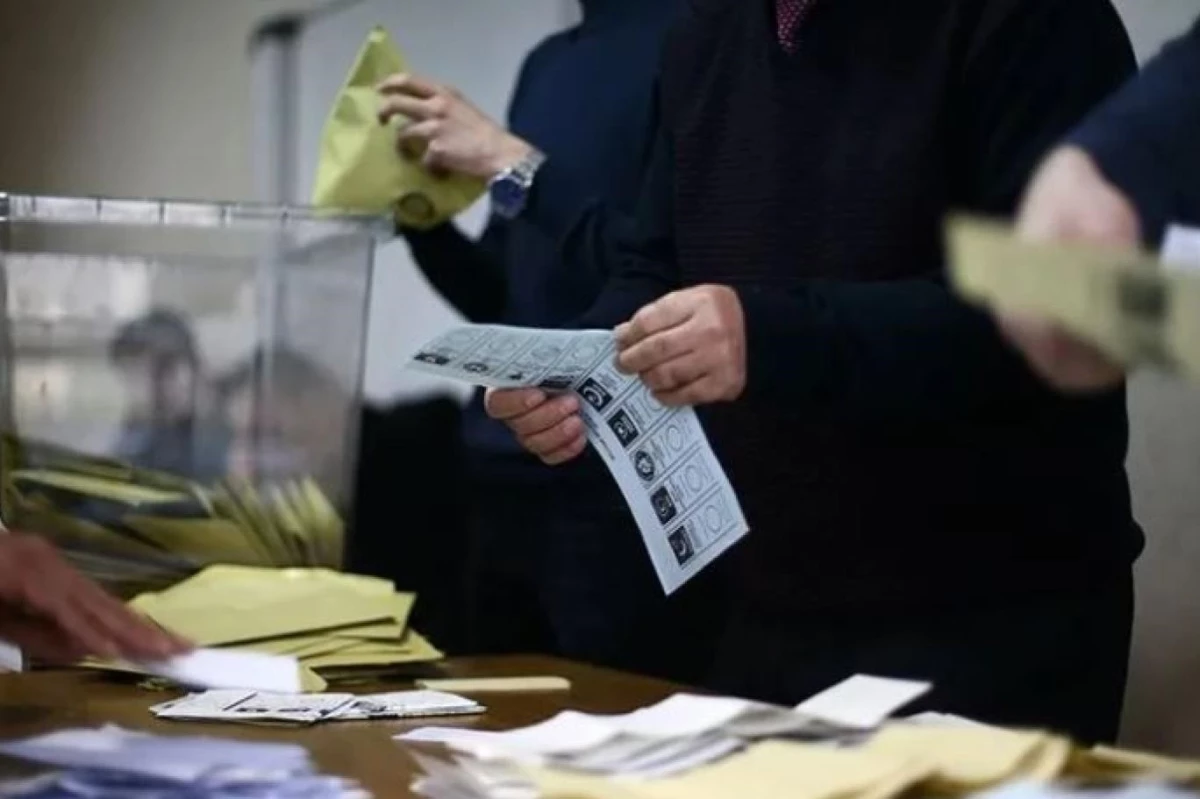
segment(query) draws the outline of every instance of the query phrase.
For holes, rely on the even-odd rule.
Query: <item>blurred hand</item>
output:
[[[697,405],[737,399],[745,389],[747,368],[744,317],[739,298],[733,289],[724,286],[706,285],[675,292],[642,309],[628,322],[615,330],[619,352],[618,365],[623,372],[638,375],[650,388],[658,400],[668,406]]]
[[[1140,221],[1132,204],[1119,190],[1108,182],[1087,153],[1076,148],[1066,147],[1052,153],[1039,169],[1026,193],[1018,218],[1018,232],[1025,238],[1036,241],[1077,241],[1135,250],[1141,239]],[[1022,352],[1034,370],[1056,388],[1068,392],[1092,392],[1114,387],[1124,380],[1124,370],[1087,343],[1042,320],[1001,314],[998,319],[1002,331]]]
[[[399,74],[386,79],[378,88],[381,98],[379,120],[384,124],[397,115],[407,118],[399,133],[398,149],[405,157],[421,159],[425,166],[433,171],[454,172],[487,180],[524,159],[533,149],[528,143],[513,135],[474,106],[456,90],[413,75]]]
[[[575,458],[583,452],[587,444],[585,427],[580,415],[579,399],[573,395],[549,396],[539,389],[491,390],[485,394],[485,407],[490,416],[508,425],[524,448],[537,456],[547,465],[559,465]]]
[[[68,564],[54,547],[39,537],[17,534],[0,534],[0,637],[19,647],[29,656],[57,664],[71,664],[87,656],[142,661],[159,660],[189,651],[191,645],[164,631],[136,614]]]

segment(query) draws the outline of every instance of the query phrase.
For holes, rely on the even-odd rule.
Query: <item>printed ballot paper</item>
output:
[[[337,693],[305,694],[284,694],[249,691],[216,690],[191,695],[154,706],[150,711],[158,718],[176,720],[215,721],[248,723],[271,723],[307,725],[325,721],[353,721],[470,715],[485,712],[484,706],[464,697],[433,691],[410,691],[365,695]]]
[[[1031,243],[1019,239],[1012,230],[1002,225],[962,217],[949,223],[948,238],[952,280],[958,292],[970,300],[1002,310],[1046,318],[1094,345],[1116,361],[1130,366],[1147,365],[1200,380],[1200,270],[1182,265],[1190,262],[1190,237],[1180,233],[1162,260],[1144,253],[1071,243]]]
[[[670,409],[659,404],[641,380],[619,373],[614,364],[616,350],[612,334],[605,331],[553,331],[489,325],[470,325],[454,328],[421,348],[409,364],[413,369],[482,386],[502,388],[538,387],[550,392],[573,392],[580,397],[588,439],[615,479],[632,512],[664,590],[670,594],[711,563],[747,533],[748,527],[736,496],[691,407]]]

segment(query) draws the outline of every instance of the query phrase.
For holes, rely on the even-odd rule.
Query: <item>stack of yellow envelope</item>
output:
[[[439,660],[442,653],[407,624],[416,596],[396,591],[392,582],[322,569],[275,569],[239,566],[214,566],[165,591],[137,596],[129,605],[161,625],[205,647],[216,647],[293,656],[301,662],[305,691],[323,690],[330,675],[344,677],[364,668],[372,669]],[[86,666],[111,670],[112,664],[87,662]]]
[[[1066,739],[1049,733],[1016,731],[992,727],[929,727],[899,722],[887,725],[859,747],[835,749],[826,745],[778,741],[759,742],[721,761],[670,778],[635,780],[532,767],[518,767],[541,799],[712,799],[741,795],[764,799],[893,799],[905,794],[939,797],[966,797],[1016,781],[1053,782],[1057,781],[1122,782],[1134,779],[1163,779],[1200,788],[1200,763],[1107,748],[1079,749]]]
[[[122,597],[171,586],[211,563],[266,566],[340,567],[345,530],[340,515],[313,479],[303,478],[258,487],[232,478],[210,486],[164,473],[138,469],[124,463],[6,436],[2,443],[7,467],[3,474],[3,518],[11,528],[43,535],[63,549],[83,571]]]

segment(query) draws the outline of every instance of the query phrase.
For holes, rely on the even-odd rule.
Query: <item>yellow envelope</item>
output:
[[[375,89],[384,79],[394,74],[409,71],[404,58],[386,31],[377,26],[370,33],[335,103],[324,129],[312,201],[315,206],[346,211],[394,213],[398,221],[413,228],[426,229],[446,221],[474,203],[484,193],[485,185],[482,181],[462,176],[434,177],[418,162],[400,156],[397,151],[397,133],[403,121],[397,118],[382,126],[377,119],[381,100]]]
[[[1071,748],[1066,741],[1044,733],[1021,732],[992,727],[937,727],[898,723],[887,726],[870,739],[863,748],[865,752],[907,757],[927,763],[935,770],[934,781],[937,790],[955,793],[975,792],[1014,779],[1053,779],[1066,767]]]

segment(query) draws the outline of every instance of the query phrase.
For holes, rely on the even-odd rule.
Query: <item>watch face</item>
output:
[[[495,181],[490,188],[490,196],[497,210],[502,213],[513,214],[520,210],[525,198],[525,191],[519,183],[510,177],[504,177]]]

